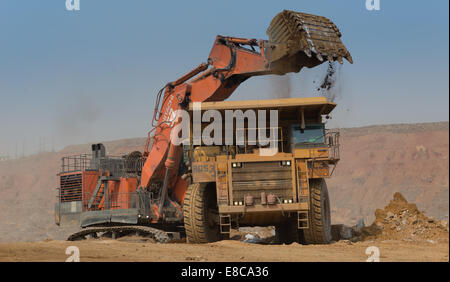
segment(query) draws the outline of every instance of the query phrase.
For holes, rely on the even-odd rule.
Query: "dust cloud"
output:
[[[269,81],[272,88],[271,92],[275,99],[276,98],[290,98],[292,97],[291,93],[292,89],[291,80],[290,76],[288,74],[281,76],[270,76]]]
[[[93,137],[96,127],[102,115],[102,108],[99,103],[87,95],[83,94],[72,95],[70,100],[62,102],[60,109],[65,109],[55,113],[55,137],[59,144],[72,144],[90,142]]]

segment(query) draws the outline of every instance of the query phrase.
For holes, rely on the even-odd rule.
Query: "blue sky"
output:
[[[336,101],[338,106],[329,125],[333,127],[353,127],[373,124],[448,121],[449,111],[449,31],[448,0],[424,1],[381,1],[381,11],[367,11],[364,0],[228,1],[170,1],[80,0],[80,11],[66,11],[65,0],[31,1],[19,0],[3,0],[0,4],[0,155],[19,153],[31,154],[39,149],[39,140],[45,140],[47,149],[60,149],[66,145],[144,136],[149,129],[157,90],[168,81],[172,81],[206,60],[216,34],[267,39],[265,31],[273,16],[284,9],[288,9],[327,16],[341,29],[343,42],[350,51],[354,60],[353,66],[347,63],[341,68],[340,91]],[[257,77],[244,82],[230,99],[264,99],[273,97],[275,90],[273,77]],[[289,76],[293,97],[315,96],[313,81],[320,79],[326,69],[325,65],[313,69],[307,69]]]

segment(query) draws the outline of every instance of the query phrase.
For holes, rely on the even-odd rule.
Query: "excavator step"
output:
[[[101,189],[103,182],[103,177],[99,179],[96,186],[88,203],[88,209],[95,208],[97,208],[101,199],[103,196],[105,187],[103,185],[103,189]],[[100,195],[99,193],[100,191]]]

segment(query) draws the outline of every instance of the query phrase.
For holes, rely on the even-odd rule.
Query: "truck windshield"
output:
[[[320,144],[325,142],[325,137],[324,124],[309,124],[302,130],[299,125],[292,125],[292,144],[296,147],[306,144]]]

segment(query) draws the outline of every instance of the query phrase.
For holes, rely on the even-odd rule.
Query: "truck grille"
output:
[[[238,168],[232,168],[232,189],[233,201],[244,201],[244,197],[248,195],[253,196],[255,205],[261,203],[260,197],[262,191],[267,194],[272,193],[281,199],[293,199],[292,176],[291,166],[282,166],[278,160],[273,162],[254,162],[242,163],[242,166]]]

